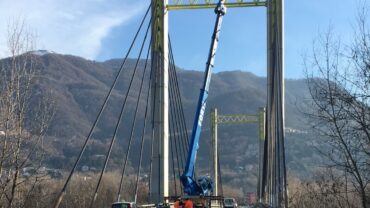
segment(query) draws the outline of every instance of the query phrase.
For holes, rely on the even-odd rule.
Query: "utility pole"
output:
[[[169,164],[168,160],[169,152],[169,137],[168,104],[169,104],[168,91],[168,12],[166,8],[168,0],[152,0],[152,23],[151,62],[151,66],[154,71],[154,76],[151,83],[152,87],[153,115],[153,138],[151,162],[151,173],[149,197],[151,203],[155,203],[156,204],[164,202],[164,197],[169,195],[169,185],[168,181],[169,173]]]

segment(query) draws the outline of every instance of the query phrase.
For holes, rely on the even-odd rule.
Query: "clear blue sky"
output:
[[[302,54],[306,51],[310,51],[313,40],[316,38],[320,31],[325,32],[331,24],[334,28],[334,32],[341,36],[345,42],[350,41],[353,30],[352,26],[355,20],[357,4],[355,0],[312,0],[308,1],[286,0],[285,3],[285,69],[287,78],[297,78],[302,77]],[[230,70],[237,70],[250,71],[261,76],[266,76],[266,10],[263,6],[257,8],[245,8],[229,9],[224,19],[220,42],[215,64],[215,72]],[[215,15],[212,10],[190,10],[188,11],[171,11],[169,21],[169,29],[172,41],[176,64],[181,67],[187,69],[204,70],[215,19]],[[134,31],[139,19],[135,18],[127,26],[115,29],[116,34],[125,34],[122,36],[111,36],[103,41],[108,46],[100,52],[98,60],[104,60],[110,57],[117,57],[125,46],[118,43],[119,47],[112,51],[111,48],[117,46],[117,43],[132,37],[132,34],[125,32],[125,30]]]
[[[60,53],[76,55],[101,61],[109,59],[122,57],[127,48],[142,17],[149,0],[113,0],[109,1],[99,0],[66,0],[61,2],[50,0],[16,0],[0,0],[0,34],[5,34],[6,25],[10,20],[20,16],[25,18],[30,27],[37,32],[38,40],[38,48],[48,49]],[[356,9],[358,4],[358,0],[313,0],[307,1],[285,0],[285,66],[287,78],[302,78],[302,53],[311,49],[312,41],[318,35],[319,31],[326,31],[330,24],[334,27],[334,32],[341,36],[345,43],[350,41],[353,31],[352,26],[355,21]],[[251,8],[229,9],[225,17],[215,64],[215,72],[230,70],[238,70],[249,71],[264,77],[266,73],[266,8]],[[191,10],[187,11],[170,11],[169,28],[172,41],[176,64],[182,68],[200,70],[204,70],[207,55],[215,19],[215,15],[212,10]],[[6,55],[4,45],[6,37],[0,37],[0,57]]]

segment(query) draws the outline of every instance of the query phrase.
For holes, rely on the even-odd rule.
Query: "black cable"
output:
[[[181,169],[183,168],[183,164],[181,158],[182,160],[181,155],[179,160],[179,151],[181,150],[178,150],[177,138],[175,137],[174,139],[173,137],[174,147],[172,145],[171,150],[173,155],[173,148],[175,148],[176,159],[178,170],[179,178],[181,175]],[[182,192],[182,186],[180,186],[181,190]],[[171,92],[170,90],[170,94],[171,96]],[[171,141],[172,143],[172,138]],[[174,168],[175,170],[175,165]],[[171,83],[170,84],[171,86]],[[171,105],[171,102],[170,103]]]
[[[169,58],[171,65],[169,70],[171,86],[171,89],[174,93],[174,98],[173,98],[176,111],[176,119],[175,119],[178,123],[178,125],[180,129],[180,134],[181,140],[179,140],[179,149],[180,155],[184,156],[183,157],[179,157],[184,160],[183,164],[185,164],[187,160],[187,156],[189,147],[189,142],[187,132],[186,123],[184,115],[182,106],[181,95],[178,84],[176,71],[176,67],[174,59],[173,52],[170,40],[170,36],[169,38]],[[180,169],[179,170],[179,176],[181,176]],[[180,186],[181,188],[181,192],[183,192],[182,186]],[[184,165],[181,165],[182,168],[184,168]],[[182,147],[181,145],[180,143],[182,143]]]
[[[180,129],[183,129],[180,131],[182,147],[183,157],[186,164],[187,161],[187,157],[189,149],[188,139],[187,134],[186,126],[184,125],[185,121],[184,117],[183,116],[180,120],[181,114],[180,110],[182,106],[182,104],[179,98],[180,96],[181,98],[180,92],[178,86],[175,70],[176,70],[174,62],[173,53],[172,48],[169,41],[169,48],[170,54],[169,52],[170,57],[169,59],[173,64],[171,65],[170,72],[170,76],[172,83],[171,85],[172,89],[176,89],[174,90],[175,96],[175,100],[174,98],[176,108],[176,112],[175,117],[176,115],[176,121],[179,122]]]
[[[170,58],[169,65],[169,82],[170,100],[171,98],[172,102],[170,102],[171,119],[172,125],[173,125],[175,129],[174,132],[174,136],[175,140],[182,141],[180,138],[181,134],[178,134],[179,130],[179,126],[177,124],[178,119],[177,118],[175,111],[176,111],[175,104],[175,98],[174,94],[175,92],[173,88],[173,86],[174,86],[171,72],[172,70],[172,62]],[[181,167],[184,167],[185,162],[183,161],[186,161],[186,154],[184,148],[184,146],[179,146],[180,160]]]
[[[152,133],[151,140],[151,145],[150,160],[149,183],[148,182],[149,187],[148,202],[150,202],[151,198],[151,194],[152,182],[151,178],[153,166],[152,164],[153,160],[152,161],[153,156],[154,142],[154,121],[156,105],[155,99],[156,101],[156,95],[155,90],[154,92],[152,95],[153,99],[152,102],[153,109],[152,110],[152,130],[151,135]],[[152,72],[153,70],[156,75],[158,72],[156,66],[155,68],[153,64],[153,60],[152,58],[151,66],[151,70]],[[154,88],[153,86],[154,91],[157,87],[157,77],[155,75],[154,83]],[[151,86],[153,83],[150,83]],[[154,67],[154,70],[153,69]]]
[[[177,139],[175,138],[174,140],[175,152],[177,164],[178,174],[180,178],[182,170],[184,167],[182,163],[182,159],[180,154],[180,158],[179,160],[180,148],[178,151],[178,145],[180,144],[177,144]],[[181,191],[182,193],[182,186],[180,186]]]
[[[150,4],[144,16],[136,33],[127,53],[121,66],[107,95],[95,121],[94,122],[80,152],[76,161],[67,179],[58,197],[54,207],[57,208],[59,207],[61,202],[63,198],[67,187],[76,168],[78,163],[79,163],[86,148],[87,144],[90,139],[93,132],[99,120],[102,113],[106,106],[108,100],[114,88],[123,69],[123,67],[131,51],[144,22],[151,7],[151,4]]]
[[[175,179],[175,173],[174,156],[173,146],[174,140],[176,135],[175,134],[176,130],[174,130],[175,126],[174,127],[173,116],[173,109],[171,97],[172,97],[171,95],[172,93],[170,89],[169,91],[169,110],[170,108],[169,114],[170,120],[169,127],[169,131],[170,147],[171,151],[172,165],[172,170],[174,182],[175,190],[176,192],[176,187],[177,185]],[[171,86],[171,82],[169,80],[169,86]],[[169,67],[170,69],[170,64],[172,63],[169,63]]]
[[[182,167],[186,163],[187,158],[186,156],[188,152],[188,144],[187,146],[185,140],[187,139],[182,136],[185,135],[181,133],[182,132],[187,131],[183,129],[182,130],[178,130],[182,128],[181,122],[178,114],[179,114],[178,100],[176,95],[177,91],[175,89],[175,82],[173,70],[174,70],[174,63],[173,56],[171,56],[172,52],[171,48],[168,49],[170,49],[169,51],[170,59],[169,57],[170,66],[169,70],[170,84],[170,90],[172,91],[171,96],[172,94],[172,98],[174,105],[173,104],[174,111],[177,113],[173,113],[176,124],[177,132],[181,132],[180,133],[180,134],[181,135],[177,137],[182,144],[183,145],[179,148],[182,155],[182,160],[186,162],[183,162],[182,163]],[[177,123],[179,123],[180,121],[180,124]]]
[[[122,172],[119,188],[117,196],[118,202],[120,199],[120,197],[123,180],[123,176],[124,176],[128,159],[128,156],[130,152],[131,144],[133,136],[136,120],[137,117],[136,116],[138,111],[139,99],[138,100],[134,116],[133,124],[132,124],[130,136],[128,146],[126,153],[126,157],[125,158],[123,167]],[[140,60],[141,55],[146,41],[149,30],[151,26],[151,22],[152,18],[151,18],[148,25],[144,39],[140,49],[139,56],[139,57],[136,62],[134,70],[134,74],[135,74],[138,64]],[[130,90],[131,86],[134,76],[133,76],[130,82],[129,88]],[[142,88],[142,84],[141,82],[141,86],[140,90]],[[144,73],[143,71],[143,75],[144,77]],[[116,127],[118,128],[118,124]],[[115,133],[117,132],[115,129]],[[126,99],[128,97],[127,95]]]
[[[223,189],[222,176],[221,172],[220,161],[219,155],[217,152],[217,164],[218,168],[217,172],[218,171],[220,190],[220,196],[223,196]]]
[[[150,70],[149,82],[147,96],[146,100],[146,104],[144,118],[144,124],[142,132],[141,143],[140,151],[140,155],[138,167],[138,171],[136,179],[135,194],[134,200],[135,204],[137,203],[138,185],[140,173],[141,173],[140,168],[141,168],[144,143],[145,132],[147,123],[147,118],[148,106],[151,88],[151,81],[153,72]],[[144,79],[144,75],[146,70],[149,56],[150,52],[150,45],[149,45],[147,54],[145,64],[143,75],[143,79]],[[142,79],[142,84],[140,88],[140,92],[139,99],[140,99],[141,92],[143,84],[143,80]]]
[[[175,158],[173,149],[174,149],[173,145],[174,141],[172,140],[174,140],[174,136],[172,136],[172,139],[170,135],[170,137],[170,147],[171,151],[172,165],[172,171],[173,179],[174,183],[175,195],[177,195],[177,187],[176,178],[175,163]],[[173,127],[174,126],[170,125],[170,132]],[[169,134],[171,135],[171,133]]]
[[[179,140],[179,134],[176,132],[179,132],[178,125],[177,126],[174,110],[175,112],[175,106],[173,105],[174,101],[174,95],[173,85],[171,77],[171,73],[169,73],[169,77],[170,77],[169,81],[170,91],[169,89],[170,99],[170,105],[171,119],[171,123],[170,127],[175,130],[172,130],[172,133],[173,131],[171,142],[171,151],[173,156],[173,143],[175,143],[175,149],[177,161],[179,176],[181,176],[181,172],[180,167],[183,167],[184,161],[183,163],[183,158],[180,157],[180,161],[177,149],[177,140]],[[170,58],[169,65],[169,72],[171,71],[172,65],[171,59]],[[174,160],[174,156],[173,159],[173,172],[175,176],[175,169]],[[176,187],[176,181],[174,177],[174,182]],[[177,189],[176,191],[175,190],[177,196]]]
[[[130,81],[129,86],[126,92],[124,101],[122,105],[118,120],[116,124],[115,128],[111,141],[109,149],[106,155],[107,155],[105,160],[103,169],[102,169],[94,194],[90,207],[92,207],[94,202],[95,202],[100,184],[106,169],[113,147],[113,145],[117,137],[117,132],[122,120],[124,111],[126,106],[127,99],[129,95],[132,85],[135,76],[137,71],[137,67],[142,53],[143,46],[145,45],[147,34],[148,34],[148,30],[147,29],[144,39],[135,65],[133,74]],[[144,70],[143,74],[143,78],[144,80],[145,69]],[[140,93],[138,99],[139,102],[140,97]],[[149,20],[149,24],[150,26],[150,22]]]
[[[134,79],[137,71],[138,62],[139,62],[142,52],[143,46],[145,45],[146,39],[148,33],[147,29],[138,57],[135,65],[133,74],[132,74],[128,88],[125,95],[124,101],[122,105],[118,120],[117,121],[113,135],[111,141],[108,151],[106,155],[107,155],[105,159],[104,165],[99,178],[93,197],[91,202],[90,207],[92,207],[96,199],[99,187],[100,187],[101,181],[105,172],[113,147],[113,145],[117,137],[117,133],[123,117],[124,112],[126,105],[127,99],[129,95],[132,85]],[[141,99],[139,95],[138,100]],[[143,75],[144,77],[144,73],[143,71]],[[150,21],[149,24],[150,26]]]
[[[174,60],[173,52],[172,48],[172,44],[169,36],[169,45],[171,53],[171,58],[173,62],[174,68],[173,72],[174,74],[175,82],[177,93],[178,98],[180,105],[180,111],[182,119],[181,122],[182,120],[183,127],[185,131],[184,131],[187,143],[188,146],[189,144],[189,138],[186,125],[186,121],[184,112],[182,104],[183,103],[182,100],[177,77],[176,66]]]
[[[265,127],[264,131],[266,132],[264,140],[263,154],[262,161],[263,159],[262,172],[262,178],[261,189],[262,187],[261,195],[262,193],[261,198],[265,198],[265,193],[267,192],[268,180],[268,163],[269,153],[268,149],[269,145],[268,146],[267,131],[267,127],[268,123],[267,118],[267,114],[265,114]]]
[[[174,82],[170,82],[171,96],[173,102],[172,103],[172,110],[175,111],[171,114],[173,115],[171,119],[175,120],[173,122],[175,126],[176,130],[175,129],[176,134],[176,138],[179,142],[179,150],[181,160],[181,164],[183,168],[184,163],[185,165],[187,152],[186,144],[184,141],[184,140],[180,124],[178,124],[179,120],[178,116],[178,112],[176,103],[175,92],[173,88],[174,84],[172,83]],[[170,71],[170,77],[172,78],[171,73]],[[171,71],[173,70],[169,70]],[[172,79],[170,80],[172,81]]]
[[[284,203],[284,204],[287,208],[288,206],[287,183],[287,181],[286,176],[287,176],[286,172],[285,151],[285,146],[284,139],[285,141],[284,134],[284,122],[283,117],[283,113],[281,116],[278,121],[280,125],[281,125],[280,130],[282,130],[280,139],[281,145],[282,165],[283,170],[282,172],[283,176],[282,181],[283,179]],[[278,22],[275,22],[276,34],[276,44],[277,44],[276,48],[280,49],[281,44],[280,39],[279,33]],[[280,88],[278,97],[281,101],[277,103],[283,104],[284,95],[282,91],[283,91],[283,83],[280,83],[281,89]],[[278,64],[282,66],[283,68],[282,63],[278,62],[282,59],[282,54],[278,52],[277,54],[277,58]],[[282,79],[278,79],[278,81],[283,81],[283,74],[278,74],[280,75]],[[278,20],[278,16],[277,12],[275,12],[276,17],[276,20]],[[282,114],[283,110],[284,106],[280,106],[281,110]],[[278,11],[277,10],[277,4],[275,4],[275,11]]]

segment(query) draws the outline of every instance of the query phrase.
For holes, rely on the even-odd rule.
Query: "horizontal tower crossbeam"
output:
[[[220,124],[234,124],[251,123],[258,123],[259,121],[259,116],[257,115],[238,114],[237,114],[232,114],[228,115],[218,115],[217,118],[217,122]]]
[[[205,0],[201,1],[193,0],[188,0],[187,2],[183,3],[182,1],[178,0],[174,0],[166,6],[168,11],[169,10],[180,10],[201,9],[214,9],[216,6],[218,4],[211,0]],[[258,7],[265,6],[267,5],[266,1],[256,0],[251,0],[247,1],[243,0],[230,0],[225,3],[225,6],[228,8],[253,7]]]

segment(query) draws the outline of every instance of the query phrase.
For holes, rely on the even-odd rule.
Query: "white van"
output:
[[[235,199],[233,198],[225,198],[224,201],[224,207],[227,208],[237,208],[237,203]]]

